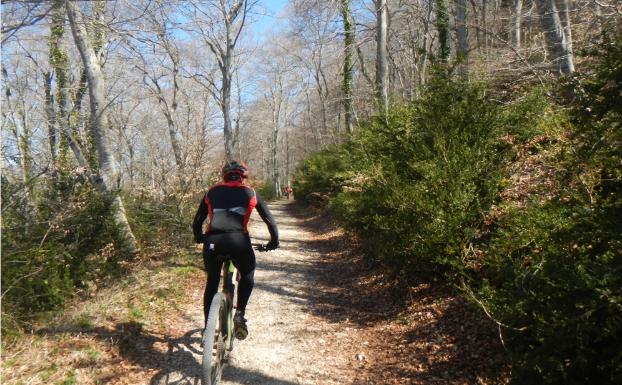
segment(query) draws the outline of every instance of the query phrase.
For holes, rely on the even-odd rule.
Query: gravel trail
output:
[[[247,308],[249,336],[246,340],[237,342],[223,374],[223,385],[245,384],[264,385],[309,385],[352,384],[356,375],[355,369],[356,359],[351,357],[346,343],[336,344],[336,340],[347,340],[352,330],[329,320],[313,314],[315,296],[311,295],[318,271],[312,262],[321,256],[308,245],[313,235],[301,225],[300,220],[287,214],[288,201],[278,201],[269,205],[279,227],[281,247],[277,250],[263,253],[256,252],[257,264],[254,289]],[[198,345],[199,329],[203,319],[201,306],[192,306],[186,317],[187,338],[169,349],[171,367],[152,379],[151,384],[199,384],[200,366],[201,359]],[[265,243],[270,238],[267,229],[260,217],[254,212],[251,222],[250,232],[254,243]],[[200,304],[203,286],[199,285],[191,300],[193,304]],[[344,349],[335,349],[336,345]],[[177,325],[182,330],[184,325]]]

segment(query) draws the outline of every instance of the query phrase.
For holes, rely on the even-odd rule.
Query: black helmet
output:
[[[242,162],[231,161],[224,164],[222,171],[222,176],[225,180],[230,174],[236,174],[243,178],[248,178],[248,168],[246,164]]]

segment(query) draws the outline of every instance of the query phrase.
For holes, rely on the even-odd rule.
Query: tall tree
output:
[[[70,87],[69,75],[70,71],[69,64],[69,56],[64,42],[65,30],[65,8],[62,1],[55,1],[52,13],[52,21],[50,25],[49,52],[49,59],[51,71],[46,80],[46,99],[48,116],[49,136],[52,158],[56,159],[56,151],[60,152],[60,167],[66,164],[67,146],[71,148],[76,160],[80,166],[85,166],[86,162],[83,155],[83,151],[70,129],[70,119],[69,115],[70,107],[70,97],[69,93]],[[55,76],[56,92],[52,91],[52,84],[53,76]],[[59,148],[56,148],[57,132],[58,136]]]
[[[513,12],[511,29],[512,43],[516,48],[521,48],[521,34],[522,16],[523,0],[514,0]]]
[[[259,72],[263,74],[259,86],[263,93],[264,107],[265,112],[270,114],[270,132],[268,141],[271,154],[269,161],[268,175],[270,175],[272,180],[272,184],[277,195],[281,194],[282,176],[287,177],[286,170],[281,170],[286,163],[287,156],[280,157],[281,150],[279,144],[282,143],[282,131],[285,125],[288,124],[287,117],[289,111],[290,100],[295,89],[294,71],[297,67],[294,64],[292,56],[282,54],[286,51],[286,47],[276,47],[266,51],[264,61]],[[279,162],[280,158],[284,161]]]
[[[388,72],[387,49],[388,23],[388,17],[387,0],[374,0],[376,9],[376,76],[375,81],[376,93],[376,97],[379,105],[379,109],[384,116],[387,117],[388,101],[388,88],[387,84]]]
[[[22,181],[27,193],[32,194],[32,185],[30,180],[32,176],[33,163],[32,152],[32,137],[33,131],[31,114],[34,110],[34,106],[29,106],[28,89],[28,82],[23,80],[19,80],[23,74],[15,74],[14,78],[18,80],[11,84],[8,81],[8,74],[6,69],[3,64],[2,68],[3,88],[4,96],[2,112],[3,129],[6,124],[14,137],[20,165]]]
[[[560,15],[560,19],[564,33],[566,37],[567,43],[567,49],[570,56],[574,57],[573,48],[573,43],[571,30],[570,9],[571,0],[557,0],[558,7]]]
[[[456,25],[457,45],[456,54],[457,52],[458,70],[460,75],[464,78],[468,78],[469,70],[469,45],[468,40],[467,15],[466,0],[456,0]]]
[[[337,63],[330,60],[338,50],[342,51],[341,47],[335,47],[336,37],[342,30],[335,28],[335,18],[339,12],[340,1],[323,2],[299,0],[293,2],[296,14],[293,22],[292,40],[299,43],[298,49],[291,53],[297,58],[301,67],[306,69],[314,84],[309,84],[311,90],[315,91],[318,99],[312,101],[313,106],[317,103],[319,112],[314,111],[314,115],[319,115],[321,119],[320,124],[311,124],[313,130],[317,130],[317,138],[324,143],[330,138],[329,126],[337,126],[330,123],[330,111],[333,106],[331,94],[333,84],[332,80],[331,63]],[[321,127],[321,131],[316,129],[318,125]]]
[[[574,72],[574,61],[572,49],[572,40],[570,32],[570,22],[569,17],[563,25],[562,21],[556,0],[535,0],[536,5],[538,10],[545,40],[547,53],[557,73],[562,75],[566,75]],[[567,1],[561,0],[560,2],[565,13],[567,10]]]
[[[220,80],[219,85],[208,77],[204,77],[215,90],[214,94],[222,112],[225,154],[226,160],[231,160],[234,153],[234,137],[232,128],[231,107],[231,96],[235,63],[235,50],[245,25],[246,19],[251,7],[248,0],[226,1],[222,0],[217,2],[210,2],[206,4],[200,1],[193,3],[193,16],[201,37],[203,41],[215,56],[220,74]],[[214,15],[218,14],[219,21]]]
[[[439,39],[439,56],[442,62],[447,62],[449,58],[450,54],[449,33],[449,22],[448,7],[447,0],[436,0],[437,10],[437,28]]]
[[[352,134],[353,130],[352,117],[353,81],[353,61],[355,38],[354,24],[350,8],[350,0],[341,0],[341,11],[344,29],[344,53],[343,76],[343,82],[342,87],[344,95],[345,125],[347,133]]]
[[[79,52],[87,78],[90,104],[90,122],[93,138],[97,151],[99,172],[100,176],[95,182],[96,187],[103,191],[116,193],[119,187],[120,176],[112,150],[109,138],[109,131],[106,109],[106,92],[103,73],[100,61],[88,36],[83,17],[77,8],[77,4],[70,0],[65,0],[65,5],[75,43]],[[113,202],[114,218],[122,236],[126,243],[127,251],[131,254],[137,253],[137,243],[128,222],[121,196],[116,194]]]
[[[177,11],[172,4],[165,2],[160,4],[151,11],[146,11],[145,19],[149,22],[149,31],[141,41],[142,45],[147,48],[147,52],[140,52],[139,48],[131,47],[140,57],[140,62],[137,66],[143,73],[143,83],[158,102],[159,110],[165,118],[170,144],[177,169],[176,174],[180,186],[183,190],[186,186],[185,155],[179,139],[179,130],[177,118],[180,88],[179,84],[182,65],[179,45],[175,38],[176,31],[171,28],[170,15]]]

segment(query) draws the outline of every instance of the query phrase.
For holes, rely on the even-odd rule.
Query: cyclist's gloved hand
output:
[[[279,241],[277,240],[278,241],[271,240],[271,241],[267,243],[264,247],[264,250],[268,251],[277,249],[279,246]]]

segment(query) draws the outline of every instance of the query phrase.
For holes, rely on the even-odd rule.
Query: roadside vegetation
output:
[[[451,79],[440,71],[414,103],[391,106],[387,119],[377,117],[369,121],[349,142],[313,155],[297,169],[294,184],[295,198],[327,207],[347,229],[357,234],[369,258],[384,262],[408,282],[437,281],[454,287],[496,323],[512,363],[512,382],[518,384],[614,384],[622,381],[622,304],[622,117],[622,40],[619,34],[608,34],[598,48],[586,53],[594,70],[577,74],[554,86],[516,92],[500,101],[494,85]]]
[[[62,312],[39,313],[38,318],[29,320],[30,330],[19,337],[5,338],[3,345],[3,371],[2,382],[8,384],[90,384],[113,383],[128,381],[138,383],[145,381],[145,375],[156,376],[161,368],[151,362],[161,356],[165,357],[177,342],[163,337],[172,334],[178,334],[177,328],[184,328],[188,321],[185,316],[187,306],[197,306],[187,300],[197,289],[197,282],[203,282],[204,275],[198,253],[170,247],[161,247],[160,255],[125,268],[124,274],[91,291],[88,296],[65,298]]]
[[[191,244],[188,226],[191,217],[189,205],[177,198],[155,199],[147,194],[130,196],[127,200],[129,217],[141,247],[141,255],[131,255],[124,250],[123,241],[112,219],[111,210],[113,195],[99,192],[81,175],[60,175],[45,182],[47,188],[34,195],[20,194],[8,180],[3,180],[2,187],[3,202],[11,202],[3,208],[2,265],[2,326],[3,338],[10,338],[30,329],[30,324],[39,318],[62,307],[67,300],[75,296],[88,296],[102,286],[108,286],[127,274],[132,263],[138,264],[143,260],[165,256],[167,251]],[[7,197],[17,197],[22,199],[13,202]]]

